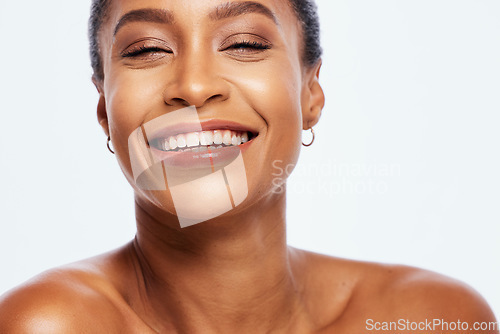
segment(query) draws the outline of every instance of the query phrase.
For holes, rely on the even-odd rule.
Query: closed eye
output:
[[[170,50],[166,50],[162,48],[158,47],[154,47],[138,46],[122,53],[122,57],[128,58],[141,56],[142,55],[148,54],[169,53],[174,53]]]
[[[242,41],[244,42],[239,42],[231,45],[222,51],[233,49],[233,50],[242,49],[247,49],[264,50],[269,49],[272,47],[270,45],[255,41]]]

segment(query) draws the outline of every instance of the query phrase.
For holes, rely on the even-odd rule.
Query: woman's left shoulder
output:
[[[498,333],[498,324],[492,311],[485,299],[473,288],[469,285],[456,279],[431,271],[413,267],[400,265],[366,264],[366,274],[359,287],[360,291],[365,289],[361,286],[368,286],[365,293],[372,293],[374,297],[372,301],[383,309],[380,313],[381,319],[388,318],[393,314],[397,314],[397,320],[407,331],[409,326],[421,326],[420,330],[432,332],[451,332],[460,328],[465,333]],[[488,328],[488,331],[479,331],[483,328]],[[376,323],[374,318],[371,325]],[[371,277],[375,277],[372,284]]]
[[[485,300],[477,291],[464,282],[428,270],[402,265],[393,265],[342,259],[313,253],[305,252],[305,256],[310,262],[311,267],[309,271],[317,273],[316,278],[317,284],[324,287],[332,287],[331,291],[323,290],[328,294],[333,295],[335,291],[334,287],[342,286],[349,287],[349,298],[341,317],[349,317],[353,321],[367,325],[369,320],[375,323],[406,321],[410,323],[427,323],[436,320],[455,324],[459,321],[467,323],[471,328],[476,323],[482,324],[495,322],[495,316]],[[487,333],[498,333],[493,331]]]
[[[443,315],[447,314],[460,316],[469,315],[473,317],[478,316],[493,315],[486,301],[474,288],[463,282],[435,272],[414,267],[399,265],[373,264],[366,264],[365,285],[370,285],[370,277],[377,277],[371,290],[392,307],[410,312],[418,313],[419,310],[427,314]]]

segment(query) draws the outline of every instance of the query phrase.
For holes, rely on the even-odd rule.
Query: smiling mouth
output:
[[[242,145],[254,139],[257,135],[254,134],[248,131],[236,131],[224,129],[218,130],[210,130],[198,132],[183,133],[166,137],[154,138],[149,142],[149,146],[164,152],[203,152],[209,150],[219,149],[227,147],[233,147]]]

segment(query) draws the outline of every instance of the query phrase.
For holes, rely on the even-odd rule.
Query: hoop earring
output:
[[[308,147],[312,145],[314,143],[315,139],[315,134],[313,130],[313,128],[310,128],[312,135],[312,139],[310,143],[308,144],[306,144],[302,143],[303,146]]]
[[[115,152],[111,149],[110,144],[111,139],[110,136],[108,136],[107,141],[107,147],[109,151],[113,154],[115,154]]]

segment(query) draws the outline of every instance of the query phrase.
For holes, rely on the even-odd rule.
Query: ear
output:
[[[106,135],[107,136],[109,136],[109,127],[106,106],[106,102],[105,97],[102,86],[102,82],[97,80],[93,76],[92,80],[99,94],[99,98],[97,108],[97,115],[98,121]]]
[[[317,64],[305,71],[304,79],[304,85],[302,91],[302,107],[303,129],[307,130],[316,125],[319,120],[323,108],[325,103],[325,96],[322,88],[319,82],[319,75],[322,63],[320,59]]]

